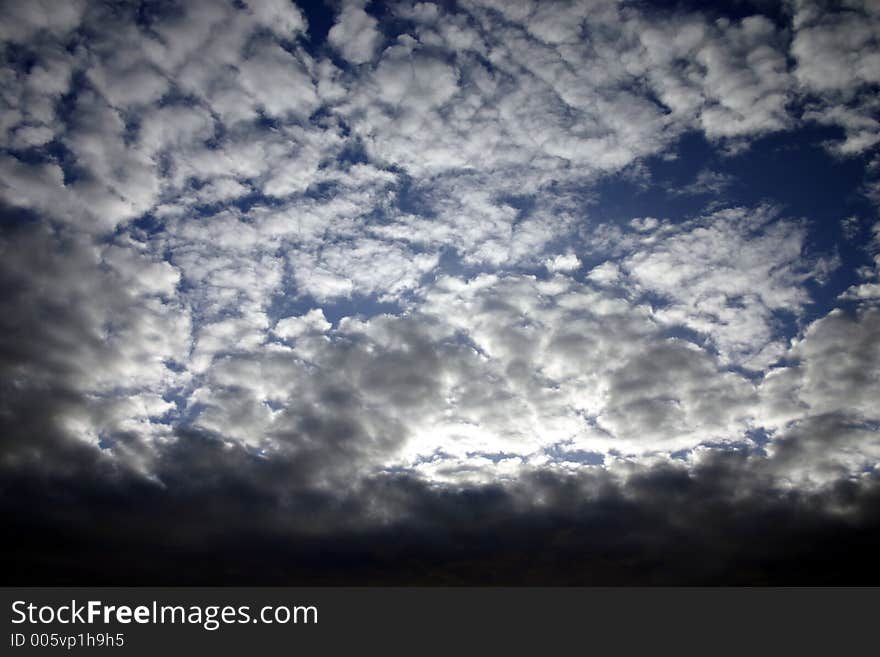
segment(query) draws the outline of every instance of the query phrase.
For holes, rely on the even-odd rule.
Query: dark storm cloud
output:
[[[751,468],[746,454],[715,455],[690,472],[682,467],[637,468],[624,485],[602,471],[567,476],[538,471],[511,485],[440,489],[406,476],[369,479],[345,494],[298,487],[296,468],[285,459],[268,461],[203,436],[191,435],[167,453],[161,469],[166,488],[102,470],[91,458],[70,466],[64,473],[3,468],[3,522],[16,541],[4,543],[4,558],[14,560],[18,568],[7,574],[6,583],[99,583],[304,584],[308,583],[551,584],[877,583],[873,561],[878,545],[880,488],[875,478],[838,484],[817,494],[779,489]],[[27,512],[13,502],[28,499]]]

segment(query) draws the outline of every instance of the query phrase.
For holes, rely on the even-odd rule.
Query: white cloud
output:
[[[880,222],[873,224],[871,231],[871,239],[865,244],[865,249],[872,258],[872,266],[861,267],[857,272],[865,282],[851,286],[838,297],[843,300],[869,302],[880,298],[880,259]],[[849,237],[853,240],[857,235],[858,227],[856,218],[852,217],[846,220],[852,233]]]
[[[774,312],[796,313],[808,300],[803,284],[813,274],[804,256],[805,228],[797,223],[777,220],[773,210],[766,208],[751,210],[737,208],[717,212],[705,218],[678,226],[666,226],[662,232],[650,236],[620,263],[636,290],[660,296],[655,316],[659,321],[673,325],[682,325],[709,337],[725,358],[751,368],[761,369],[776,359],[784,348],[776,336]]]
[[[421,276],[435,267],[439,256],[434,253],[415,253],[400,245],[367,239],[351,243],[342,242],[326,245],[315,260],[318,268],[349,282],[346,287],[351,291],[363,294],[376,294],[383,300],[391,300],[403,292],[416,287]],[[303,291],[311,293],[319,299],[335,296],[315,286],[311,262],[308,255],[304,254],[295,264],[297,281],[303,286]]]
[[[812,323],[786,354],[787,365],[770,370],[761,384],[759,415],[762,424],[776,432],[770,448],[778,474],[801,486],[821,486],[842,478],[857,478],[880,463],[880,442],[876,428],[880,419],[875,392],[880,382],[880,314],[876,307],[868,306],[849,313],[838,308]]]
[[[688,195],[712,195],[716,196],[727,190],[734,181],[734,177],[730,175],[707,169],[703,169],[697,175],[693,182],[683,187],[670,190],[673,194]]]
[[[812,0],[799,0],[795,5],[793,23],[795,28],[791,52],[797,63],[795,75],[803,90],[816,99],[813,107],[808,108],[804,115],[805,119],[842,127],[847,132],[844,142],[830,144],[831,149],[843,155],[852,155],[864,152],[880,142],[880,125],[875,118],[877,109],[876,86],[880,81],[880,10],[875,3],[868,1],[849,2],[835,11],[828,11],[825,6]]]
[[[568,272],[578,269],[581,265],[581,263],[577,256],[572,253],[557,255],[546,260],[545,265],[550,272]]]
[[[587,277],[590,280],[601,285],[607,285],[614,284],[620,281],[621,274],[618,264],[611,262],[606,262],[593,268],[588,272]]]
[[[338,16],[337,21],[330,30],[327,37],[330,44],[339,51],[344,58],[354,64],[362,64],[371,60],[381,41],[381,34],[377,28],[378,21],[367,13],[364,9],[364,1],[357,0],[346,2]]]
[[[868,429],[850,424],[875,420],[857,374],[871,380],[877,275],[873,269],[842,295],[857,315],[836,311],[809,324],[792,346],[780,320],[804,323],[808,281],[821,279],[822,268],[805,255],[807,226],[767,208],[707,211],[692,219],[621,216],[596,226],[591,204],[595,181],[646,170],[646,157],[664,155],[687,132],[731,150],[802,120],[843,127],[847,137],[832,147],[842,156],[865,152],[876,145],[876,12],[871,4],[829,14],[806,2],[796,3],[791,33],[761,16],[712,21],[700,13],[649,13],[630,3],[463,2],[453,9],[428,3],[390,8],[403,32],[386,35],[361,2],[343,4],[327,43],[352,67],[306,45],[307,19],[290,1],[194,2],[136,24],[124,11],[72,3],[53,11],[43,2],[7,4],[0,39],[33,48],[30,65],[4,65],[0,192],[6,204],[38,214],[52,228],[6,263],[15,272],[28,271],[23,252],[48,265],[34,275],[47,307],[61,308],[57,326],[39,328],[49,354],[24,374],[49,379],[54,365],[65,371],[64,383],[89,401],[65,420],[93,443],[105,432],[143,434],[145,444],[169,438],[175,421],[255,449],[300,451],[329,468],[317,454],[321,443],[351,471],[402,465],[436,480],[485,482],[548,464],[553,445],[646,461],[706,443],[742,440],[747,428],[772,427],[781,447],[788,436],[829,435],[830,414],[846,417],[846,472],[870,461],[872,450],[857,451]],[[677,195],[722,195],[733,187],[729,173],[705,167]],[[324,312],[334,303],[354,306],[332,332]],[[149,469],[149,448],[127,456]],[[401,309],[398,315],[377,315],[376,302]],[[68,40],[82,22],[89,39]],[[792,100],[807,101],[798,118]]]
[[[82,0],[72,0],[60,6],[51,0],[37,0],[22,3],[15,0],[5,0],[0,7],[4,20],[0,25],[0,40],[22,43],[28,41],[41,32],[45,31],[56,37],[64,36],[79,25],[86,8],[86,2]]]
[[[318,100],[314,85],[303,62],[278,45],[266,44],[253,53],[240,64],[242,86],[249,93],[253,100],[270,115],[278,116],[290,113],[301,117],[309,115],[318,105]]]
[[[260,24],[265,26],[274,31],[279,37],[290,38],[307,29],[307,22],[301,11],[292,0],[248,0],[247,5],[257,18]]]
[[[326,319],[322,310],[319,308],[308,311],[305,315],[283,318],[277,322],[273,332],[280,337],[286,339],[294,339],[304,334],[311,332],[317,332],[322,333],[327,331],[332,326]]]

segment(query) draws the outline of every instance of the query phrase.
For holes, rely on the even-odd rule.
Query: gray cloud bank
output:
[[[196,435],[188,435],[166,454],[161,473],[167,488],[151,486],[139,478],[124,476],[76,445],[55,446],[66,461],[64,471],[31,476],[4,471],[3,512],[14,545],[4,544],[4,557],[17,564],[5,577],[8,583],[261,584],[796,584],[877,584],[873,565],[878,545],[878,481],[841,482],[816,494],[775,488],[762,465],[755,468],[748,453],[717,454],[694,470],[668,466],[635,469],[625,482],[601,472],[561,475],[537,470],[511,484],[440,490],[406,475],[368,479],[345,493],[303,489],[296,481],[300,465],[293,459],[269,462]],[[29,499],[26,513],[13,500]]]

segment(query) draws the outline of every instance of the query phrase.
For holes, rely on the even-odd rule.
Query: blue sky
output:
[[[289,2],[81,2],[3,3],[0,192],[5,300],[4,379],[11,392],[3,411],[16,427],[28,427],[36,403],[50,409],[42,448],[21,437],[9,440],[9,462],[33,479],[59,445],[74,446],[87,462],[174,495],[193,451],[220,449],[244,459],[226,474],[240,482],[255,455],[293,483],[252,492],[276,505],[326,494],[342,508],[357,491],[373,490],[369,517],[404,522],[418,502],[416,493],[383,498],[374,487],[399,477],[445,494],[497,487],[513,500],[536,481],[613,482],[625,494],[667,467],[695,481],[710,463],[724,463],[772,490],[823,496],[843,485],[873,487],[880,458],[876,399],[880,373],[880,120],[880,13],[873,2],[795,0],[783,3],[515,2]],[[318,523],[351,528],[361,521],[345,517]]]

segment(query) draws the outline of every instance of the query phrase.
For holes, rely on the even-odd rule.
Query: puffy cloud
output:
[[[303,63],[280,46],[274,44],[263,46],[240,64],[241,80],[244,88],[258,105],[270,115],[283,115],[289,113],[301,116],[307,116],[319,105],[313,83]]]
[[[876,88],[880,80],[880,41],[880,10],[875,3],[868,1],[848,2],[837,10],[813,0],[799,0],[795,5],[795,13],[793,18],[794,34],[791,51],[797,62],[795,76],[804,90],[817,99],[804,115],[805,119],[842,127],[847,135],[842,143],[832,143],[832,148],[845,156],[865,152],[880,141],[880,126],[876,119]]]
[[[439,260],[436,253],[418,253],[398,244],[364,238],[353,243],[336,242],[325,245],[317,256],[307,253],[298,254],[293,264],[295,281],[302,292],[310,294],[320,300],[357,293],[364,295],[377,295],[383,300],[391,300],[403,293],[418,286],[421,276],[434,268]]]
[[[313,309],[304,315],[284,318],[277,322],[273,332],[280,337],[286,339],[294,339],[302,335],[315,331],[320,333],[324,332],[332,326],[326,319],[321,309]]]
[[[564,272],[578,269],[581,265],[581,263],[577,256],[572,253],[554,256],[545,261],[545,265],[550,272]]]
[[[307,29],[307,22],[301,11],[292,0],[249,0],[248,6],[257,18],[260,24],[272,30],[281,38],[290,38]]]
[[[324,301],[359,295],[395,301],[415,292],[438,264],[441,251],[453,244],[466,265],[486,266],[547,266],[555,272],[574,272],[582,263],[576,254],[544,255],[545,248],[570,231],[574,218],[566,201],[527,211],[503,194],[541,192],[553,180],[614,171],[665,146],[687,127],[701,126],[709,137],[755,134],[786,124],[776,110],[789,85],[779,70],[776,29],[763,18],[709,24],[700,16],[651,21],[655,31],[643,30],[647,17],[609,3],[589,14],[576,2],[555,13],[539,5],[468,7],[482,34],[467,20],[427,5],[399,12],[415,25],[381,54],[375,68],[354,76],[260,33],[265,26],[287,40],[306,29],[302,15],[292,4],[262,2],[236,8],[204,2],[152,18],[151,33],[125,23],[88,43],[91,60],[73,59],[94,89],[77,89],[63,140],[82,172],[71,176],[55,163],[29,164],[7,157],[6,196],[10,203],[78,222],[82,213],[94,213],[100,231],[155,209],[164,231],[150,245],[169,256],[185,289],[180,299],[194,308],[193,350],[186,362],[201,374],[223,353],[261,348],[272,323],[267,313],[274,297],[292,292]],[[657,220],[645,219],[632,225],[645,238],[620,267],[611,261],[591,268],[589,278],[603,285],[632,285],[672,302],[654,318],[708,334],[726,357],[744,358],[769,343],[772,310],[804,302],[790,264],[799,254],[800,234],[787,223],[768,229],[766,250],[742,236],[729,217],[714,227],[678,229],[654,243]],[[355,3],[344,6],[328,40],[355,64],[372,60],[380,39],[376,21]],[[34,88],[55,98],[69,90],[72,66],[48,48],[31,76]],[[381,169],[383,162],[406,169],[433,217],[393,210],[398,173]],[[192,221],[193,208],[261,194],[287,201],[242,213],[222,211]],[[327,166],[345,147],[346,121],[378,166]],[[715,254],[722,244],[741,244],[754,258],[730,263],[743,277],[705,275],[722,267]],[[15,127],[18,140],[37,144],[55,134],[50,112],[45,127]],[[296,196],[320,184],[335,184],[339,202],[319,204]],[[338,119],[309,127],[301,124],[326,98]],[[634,82],[647,79],[667,109],[640,96]],[[173,83],[198,100],[162,100]],[[258,131],[246,123],[262,115],[279,122],[270,130]],[[700,74],[679,70],[686,54],[704,66]],[[420,174],[450,174],[448,179],[418,182]],[[688,104],[676,84],[703,100]],[[674,281],[652,273],[665,268],[678,272]],[[634,402],[616,388],[621,409]],[[753,273],[772,271],[769,286]],[[389,220],[375,223],[370,214],[379,211]],[[612,42],[622,44],[624,53],[611,53]],[[578,37],[590,33],[589,47]]]
[[[798,61],[796,72],[799,81],[806,86],[821,92],[834,91],[847,95],[859,90],[860,85],[880,82],[878,67],[880,56],[876,42],[880,12],[873,2],[851,2],[842,7],[842,11],[829,11],[822,4],[808,0],[796,2],[796,11],[793,21],[796,31],[791,51]]]
[[[43,32],[59,37],[64,36],[77,27],[82,19],[87,5],[86,1],[74,0],[59,7],[49,0],[37,0],[33,2],[21,3],[14,0],[5,0],[0,8],[0,12],[4,17],[3,25],[0,29],[0,39],[17,43],[25,43]]]
[[[187,374],[174,365],[189,350],[190,312],[174,297],[180,274],[166,262],[156,259],[144,243],[122,241],[99,248],[77,235],[35,227],[23,227],[4,230],[3,286],[16,291],[4,298],[4,380],[12,386],[7,411],[16,413],[41,399],[51,410],[51,433],[62,432],[67,439],[95,450],[125,436],[118,454],[121,461],[149,476],[149,455],[156,442],[172,432],[166,414],[175,407],[166,395],[186,384]],[[14,459],[52,459],[51,434],[32,442],[17,439],[5,446]]]
[[[675,226],[666,225],[647,232],[636,241],[635,252],[625,257],[621,263],[635,289],[659,296],[655,314],[658,320],[674,325],[682,325],[709,337],[725,358],[761,370],[780,356],[785,346],[774,338],[778,312],[794,312],[809,301],[803,283],[812,276],[810,264],[804,257],[805,227],[796,223],[776,220],[773,209],[761,208],[752,211],[736,208],[717,212],[703,219]]]
[[[851,286],[840,295],[840,299],[866,302],[870,302],[880,298],[880,283],[876,282],[880,277],[880,222],[872,225],[871,236],[866,245],[866,250],[871,257],[873,266],[866,266],[859,269],[858,273],[865,282]],[[849,228],[854,239],[860,231],[857,224],[849,222]]]
[[[861,421],[878,421],[872,393],[880,374],[880,353],[877,346],[877,334],[880,329],[880,312],[874,307],[866,307],[850,313],[838,308],[810,325],[801,339],[795,342],[786,356],[793,364],[769,371],[763,386],[770,393],[767,398],[777,424],[800,417],[807,408],[812,416],[841,412]]]
[[[837,309],[810,325],[800,340],[794,342],[785,359],[791,364],[769,370],[761,384],[761,422],[777,434],[769,446],[772,470],[775,476],[801,488],[827,486],[840,479],[857,479],[876,469],[880,455],[877,427],[880,420],[873,393],[880,381],[880,351],[877,346],[880,329],[880,314],[876,307],[864,307],[852,312]]]
[[[622,300],[559,276],[543,283],[531,277],[498,279],[484,275],[469,282],[444,277],[428,292],[420,312],[436,319],[433,330],[460,345],[457,357],[445,357],[444,390],[420,418],[410,419],[411,439],[404,450],[414,457],[427,456],[439,445],[446,455],[463,458],[472,453],[501,453],[527,460],[541,458],[542,450],[560,442],[577,449],[641,454],[693,446],[710,435],[722,441],[740,436],[752,394],[751,386],[737,375],[722,375],[713,356],[695,346],[666,338],[645,307],[630,308]]]
[[[821,124],[842,127],[847,135],[842,142],[830,142],[830,146],[833,151],[844,156],[855,155],[868,150],[880,141],[880,122],[873,118],[879,102],[873,97],[860,102],[853,108],[840,105],[812,107],[804,113],[804,118]]]
[[[786,109],[791,85],[784,54],[780,47],[781,36],[771,21],[761,16],[750,16],[736,23],[722,18],[712,26],[694,18],[640,25],[639,39],[643,52],[641,57],[634,58],[633,64],[647,76],[661,101],[675,114],[694,117],[710,138],[733,138],[749,134],[758,134],[783,128],[790,122]]]
[[[371,60],[382,39],[381,34],[377,28],[378,21],[367,13],[364,9],[364,1],[358,0],[353,2],[346,2],[338,16],[337,21],[331,28],[327,37],[329,43],[340,52],[345,59],[354,64],[362,64]]]

